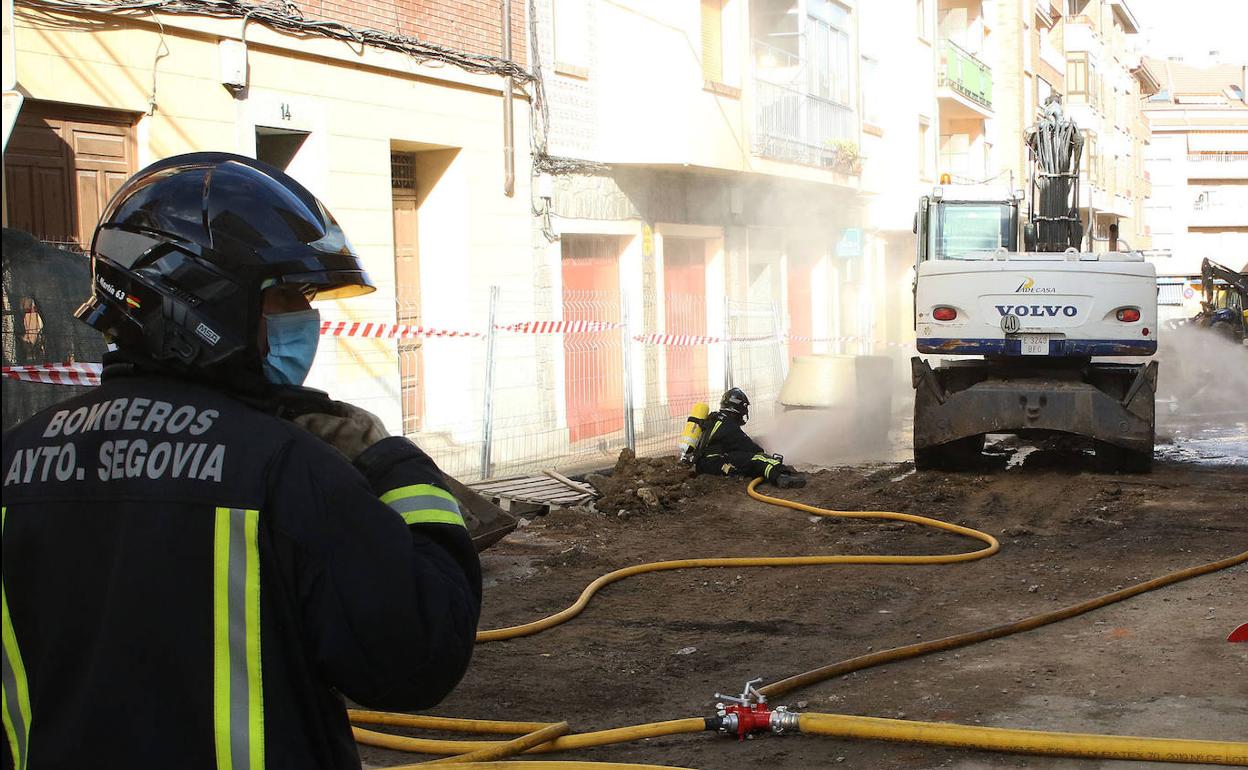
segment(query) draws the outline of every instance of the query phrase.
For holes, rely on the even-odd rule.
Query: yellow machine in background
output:
[[[684,426],[678,444],[681,462],[693,462],[695,453],[702,435],[703,427],[703,422],[709,413],[709,406],[705,403],[700,402],[693,405],[691,413]]]

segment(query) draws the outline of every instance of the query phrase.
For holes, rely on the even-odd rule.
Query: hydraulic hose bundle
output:
[[[1248,766],[1248,743],[1033,731],[920,722],[834,714],[789,712],[783,705],[772,710],[766,699],[827,679],[885,663],[942,651],[1041,627],[1174,583],[1248,562],[1248,551],[1221,560],[1172,573],[1074,605],[992,627],[860,656],[798,674],[757,689],[749,682],[740,697],[719,696],[733,705],[720,704],[715,717],[679,719],[570,735],[568,723],[520,722],[466,719],[352,710],[350,716],[357,743],[415,753],[450,755],[437,763],[462,763],[463,767],[512,767],[522,770],[593,768],[646,768],[658,766],[584,762],[483,762],[517,755],[574,750],[664,736],[711,731],[743,737],[754,732],[790,733],[799,732],[843,738],[863,738],[1016,753],[1140,761],[1177,762]],[[534,634],[568,621],[582,611],[598,590],[625,577],[652,572],[699,567],[800,566],[839,564],[945,564],[986,558],[1000,550],[996,538],[978,530],[911,514],[878,511],[858,512],[835,511],[764,495],[756,490],[762,479],[754,479],[747,488],[749,496],[766,503],[821,516],[890,519],[933,527],[984,542],[984,548],[958,554],[909,556],[867,555],[834,555],[786,557],[718,557],[671,560],[631,566],[605,574],[588,585],[572,605],[543,619],[520,625],[478,633],[477,642],[496,641]],[[518,736],[507,740],[449,740],[400,736],[366,729],[358,725],[379,725],[468,733]]]

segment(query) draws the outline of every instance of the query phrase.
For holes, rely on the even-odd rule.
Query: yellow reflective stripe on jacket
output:
[[[31,717],[28,686],[26,675],[7,603],[7,593],[0,578],[0,605],[2,609],[2,672],[2,704],[4,726],[16,770],[25,770],[29,753],[28,746]],[[2,531],[7,513],[7,506],[0,509],[0,531]]]
[[[439,523],[466,526],[455,497],[448,492],[434,485],[428,484],[416,484],[390,490],[381,496],[381,501],[387,504],[401,516],[408,525],[430,523]]]
[[[260,630],[260,587],[258,533],[259,511],[218,507],[216,511],[214,538],[214,721],[217,770],[264,770],[264,740]]]

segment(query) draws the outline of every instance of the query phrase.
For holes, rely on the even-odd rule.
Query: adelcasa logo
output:
[[[1035,279],[1025,276],[1024,279],[1015,290],[1015,293],[1044,294],[1052,294],[1056,293],[1056,289],[1052,287],[1035,288]]]

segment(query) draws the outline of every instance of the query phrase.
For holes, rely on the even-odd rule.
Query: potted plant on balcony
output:
[[[826,145],[832,151],[830,161],[826,164],[835,170],[848,175],[855,176],[861,173],[863,160],[856,142],[848,140],[827,140]]]

